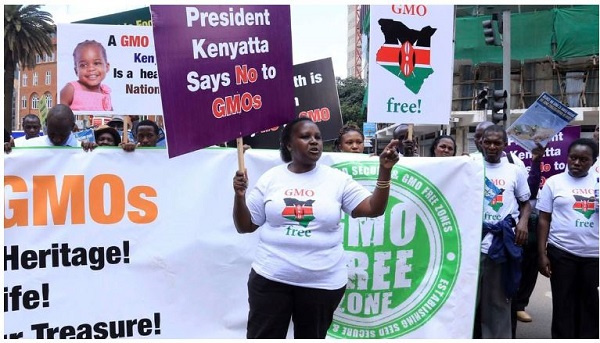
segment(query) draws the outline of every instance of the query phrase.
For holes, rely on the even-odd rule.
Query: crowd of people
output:
[[[485,194],[494,194],[489,198],[484,198],[484,214],[482,220],[482,236],[473,338],[516,338],[517,321],[528,322],[533,320],[525,310],[536,283],[538,272],[550,278],[553,295],[552,338],[598,338],[598,209],[583,214],[578,213],[576,191],[591,195],[598,184],[597,170],[592,169],[598,158],[598,126],[592,139],[580,139],[572,142],[568,150],[566,171],[548,179],[536,206],[541,180],[540,164],[546,148],[538,144],[532,151],[532,165],[528,170],[518,157],[505,151],[509,139],[504,128],[487,121],[476,126],[474,141],[478,151],[472,157],[483,159],[486,175]],[[312,275],[317,268],[320,274],[337,275],[340,267],[330,245],[316,252],[322,259],[305,261],[300,258],[306,249],[316,249],[313,244],[303,240],[289,241],[289,228],[298,217],[298,213],[288,221],[282,220],[280,214],[290,207],[300,210],[304,207],[293,207],[300,200],[285,198],[283,192],[291,185],[305,185],[340,196],[336,201],[335,212],[339,214],[341,209],[355,217],[374,213],[357,213],[343,205],[344,191],[333,192],[325,182],[307,183],[318,168],[316,163],[322,151],[322,140],[317,126],[307,120],[297,120],[285,128],[280,147],[285,164],[274,168],[262,176],[246,198],[248,179],[244,172],[237,172],[234,178],[234,223],[240,233],[253,232],[260,228],[258,253],[252,265],[248,283],[250,309],[247,330],[247,338],[285,338],[290,320],[294,321],[294,338],[324,338],[335,308],[341,298],[339,287],[345,282],[331,283],[331,279]],[[373,196],[389,186],[387,165],[381,158],[388,155],[393,148],[397,157],[419,157],[417,140],[408,136],[409,125],[401,124],[394,128],[392,146],[388,145],[380,156],[381,168]],[[334,152],[363,153],[365,137],[358,126],[344,125],[334,143]],[[456,141],[449,135],[439,135],[430,147],[430,157],[456,157]],[[340,228],[327,231],[327,226],[316,224],[298,235],[307,235],[306,231],[326,231],[338,252],[341,245]],[[309,302],[308,306],[297,306],[302,301]],[[348,177],[338,176],[341,182]],[[293,141],[303,142],[294,146]]]
[[[159,127],[154,121],[148,120],[139,121],[136,116],[131,128],[135,142],[123,142],[119,130],[123,132],[123,121],[112,120],[108,125],[102,125],[94,129],[94,140],[82,142],[73,134],[79,130],[75,121],[75,116],[69,105],[57,104],[49,110],[46,119],[45,135],[40,136],[41,124],[39,117],[33,114],[29,114],[23,117],[22,124],[25,135],[14,140],[5,129],[4,151],[9,154],[14,147],[56,146],[75,147],[82,147],[84,151],[90,151],[99,146],[119,146],[125,151],[132,152],[138,147],[156,147],[159,137]]]
[[[567,150],[566,170],[547,179],[540,192],[541,174],[540,166],[546,147],[539,145],[532,151],[532,166],[528,169],[518,157],[506,151],[508,137],[505,128],[487,121],[476,126],[474,141],[477,151],[472,157],[481,159],[485,169],[485,185],[475,318],[473,338],[516,338],[517,322],[529,322],[534,319],[525,311],[539,273],[550,279],[552,294],[552,315],[551,334],[553,338],[599,338],[598,206],[595,192],[598,186],[598,125],[592,139],[581,138],[572,142]],[[392,140],[379,155],[379,173],[374,191],[370,192],[345,173],[318,163],[323,151],[323,140],[318,126],[308,118],[297,118],[283,128],[279,149],[283,163],[264,173],[250,190],[246,171],[238,171],[233,178],[234,201],[233,224],[239,233],[259,232],[258,245],[248,279],[248,303],[247,338],[286,338],[290,320],[294,323],[294,338],[324,338],[333,319],[333,314],[344,294],[348,275],[343,246],[343,232],[339,225],[342,211],[354,217],[377,217],[385,212],[389,195],[391,169],[403,157],[418,157],[418,142],[408,135],[409,125],[402,124],[395,127]],[[24,137],[15,140],[5,135],[5,152],[9,153],[13,147],[42,146],[68,146],[90,151],[99,146],[119,146],[128,153],[139,147],[156,147],[160,129],[152,120],[137,121],[133,131],[136,142],[123,142],[117,128],[106,125],[94,129],[95,141],[81,144],[74,136],[75,118],[69,106],[59,104],[50,109],[47,116],[45,135],[39,136],[41,125],[39,117],[28,115],[23,118]],[[364,153],[365,138],[359,126],[349,124],[341,127],[333,149],[342,153]],[[433,142],[429,152],[431,157],[452,157],[457,155],[456,141],[449,135],[439,135]],[[290,189],[302,190],[298,194],[311,194],[310,199],[302,196],[292,197],[285,192]]]

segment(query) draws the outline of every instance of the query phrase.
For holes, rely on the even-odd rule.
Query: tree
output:
[[[336,79],[338,94],[340,101],[341,113],[345,123],[353,122],[362,128],[362,124],[366,119],[366,117],[362,110],[363,99],[365,94],[365,84],[363,80],[355,77],[349,77],[345,79],[337,78]]]
[[[47,12],[39,10],[40,5],[4,5],[4,52],[4,128],[10,132],[12,131],[12,118],[13,104],[14,82],[15,73],[18,65],[25,68],[33,68],[36,63],[36,55],[42,56],[45,53],[49,55],[53,54],[53,46],[51,36],[56,30],[51,14]]]

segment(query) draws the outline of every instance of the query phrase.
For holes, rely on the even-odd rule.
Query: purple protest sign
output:
[[[550,139],[546,147],[545,155],[542,159],[541,164],[542,180],[540,186],[541,189],[546,179],[553,175],[561,173],[566,170],[567,160],[567,154],[568,146],[575,140],[580,138],[581,128],[580,126],[566,126]],[[522,160],[528,169],[531,165],[531,152],[525,149],[514,142],[511,142],[506,150],[513,153]]]
[[[173,157],[211,145],[221,143],[288,122],[294,118],[294,94],[290,14],[290,6],[231,5],[213,6],[154,5],[151,9],[156,55],[165,125],[167,131],[169,156]]]

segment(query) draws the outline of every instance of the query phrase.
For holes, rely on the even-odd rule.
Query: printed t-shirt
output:
[[[598,212],[595,211],[594,194],[597,174],[590,169],[587,176],[579,178],[571,177],[567,171],[553,176],[547,179],[545,184],[541,191],[537,204],[537,209],[551,214],[550,230],[548,236],[548,242],[557,247],[574,255],[582,257],[599,257]]]
[[[252,267],[258,274],[270,280],[298,286],[325,289],[339,289],[347,283],[348,276],[343,245],[343,229],[340,224],[342,210],[349,214],[371,193],[343,172],[324,165],[318,165],[309,172],[297,174],[288,170],[288,165],[283,165],[272,168],[260,177],[255,186],[249,193],[246,201],[254,224],[259,226],[259,241],[255,258]]]
[[[528,201],[530,196],[530,191],[527,182],[527,176],[525,168],[506,162],[503,160],[499,163],[491,163],[484,161],[486,177],[485,193],[498,193],[489,201],[484,198],[484,206],[483,221],[487,223],[494,224],[502,220],[509,214],[514,218],[515,222],[519,222],[519,205],[517,198],[521,201]],[[481,252],[487,254],[492,241],[493,235],[489,232],[483,239],[481,246]],[[490,191],[488,184],[488,180],[497,188],[497,192]]]

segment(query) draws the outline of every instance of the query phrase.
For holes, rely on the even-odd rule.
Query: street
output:
[[[536,285],[528,306],[526,308],[526,312],[530,314],[534,321],[528,323],[518,322],[517,323],[516,339],[551,339],[551,333],[552,305],[552,299],[550,283],[549,279],[538,273],[538,277]]]

